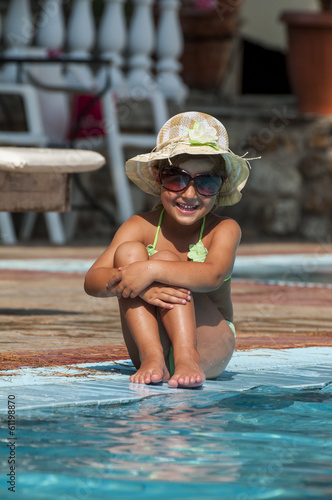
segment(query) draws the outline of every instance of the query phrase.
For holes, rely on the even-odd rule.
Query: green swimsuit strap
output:
[[[156,233],[152,247],[154,251],[155,250],[157,243],[161,226],[162,221],[165,209],[163,208],[161,211],[158,223],[158,225]]]
[[[204,230],[206,218],[206,216],[204,216],[203,219],[200,232],[199,239],[199,243],[202,239],[202,238]]]
[[[165,208],[162,208],[159,219],[157,229],[155,236],[154,241],[152,245],[149,245],[150,251],[151,252],[155,251],[158,240],[159,235],[164,214]],[[198,243],[201,242],[205,226],[206,216],[204,216],[202,222],[200,230],[199,240]]]

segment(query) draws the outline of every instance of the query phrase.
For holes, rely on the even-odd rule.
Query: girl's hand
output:
[[[113,279],[109,281],[109,286],[112,286],[116,284],[115,291],[118,298],[135,298],[154,281],[151,269],[151,264],[147,261],[143,261],[139,262],[135,262],[126,266],[118,268],[118,272],[120,273],[120,280],[116,274]]]
[[[191,294],[189,290],[181,288],[174,288],[165,286],[161,284],[153,284],[139,294],[139,297],[143,299],[146,302],[155,306],[167,309],[172,309],[174,306],[174,304],[179,304],[184,305],[191,300]]]
[[[115,270],[112,276],[106,284],[106,289],[110,294],[111,295],[117,295],[117,291],[116,288],[121,280],[122,276],[121,271],[117,270]]]

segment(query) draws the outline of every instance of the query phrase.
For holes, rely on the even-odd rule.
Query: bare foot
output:
[[[175,370],[174,374],[171,378],[168,383],[169,387],[176,388],[176,387],[189,388],[197,387],[202,386],[206,378],[199,364],[195,361],[191,359],[184,359],[179,363],[175,366]]]
[[[155,357],[151,359],[152,358],[146,357],[141,363],[140,367],[135,374],[130,376],[130,382],[138,384],[154,384],[168,381],[170,376],[169,371],[168,371],[163,357],[158,361]]]

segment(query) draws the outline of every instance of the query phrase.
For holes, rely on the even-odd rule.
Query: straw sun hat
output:
[[[249,165],[248,161],[230,151],[227,132],[224,126],[215,118],[207,114],[196,112],[184,112],[176,115],[168,120],[161,129],[157,137],[156,147],[152,152],[136,156],[126,161],[126,174],[138,187],[147,193],[157,196],[161,194],[153,174],[153,168],[157,161],[165,159],[171,159],[180,154],[199,155],[221,155],[224,159],[227,176],[216,199],[216,204],[220,206],[233,205],[241,199],[241,191],[247,181],[249,174]]]

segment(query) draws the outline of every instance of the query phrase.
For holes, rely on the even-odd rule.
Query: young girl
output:
[[[206,378],[215,378],[223,372],[233,353],[235,345],[230,279],[241,234],[240,228],[234,220],[213,214],[214,207],[236,204],[249,175],[248,162],[229,151],[227,132],[223,125],[211,115],[195,112],[185,112],[177,115],[167,121],[158,134],[156,148],[149,154],[136,156],[126,162],[126,172],[129,178],[145,192],[162,197],[160,205],[153,211],[133,216],[118,229],[109,247],[97,260],[86,275],[85,289],[88,294],[98,297],[118,296],[124,339],[137,372],[130,377],[131,382],[141,384],[167,382],[170,387],[200,387]]]

